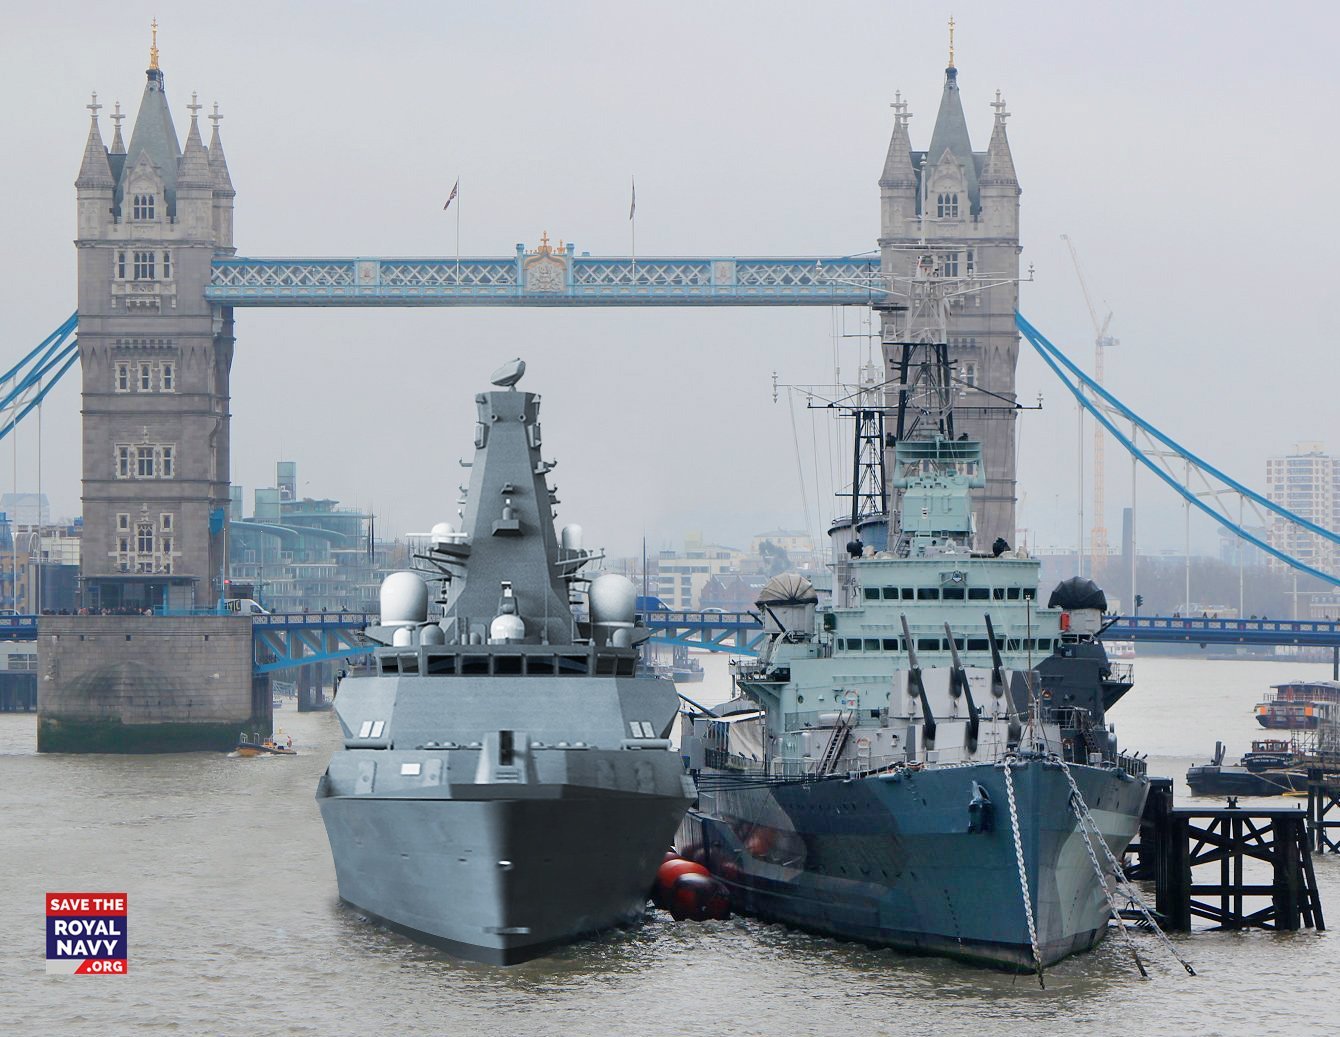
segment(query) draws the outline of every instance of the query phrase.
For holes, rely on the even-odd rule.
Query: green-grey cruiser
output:
[[[736,910],[840,936],[1009,968],[1038,970],[1103,938],[1112,909],[1104,875],[1137,831],[1148,786],[1143,761],[1120,753],[1104,712],[1130,687],[1128,674],[1109,662],[1098,638],[1106,599],[1090,581],[1068,581],[1040,608],[1038,562],[1000,540],[988,552],[974,549],[970,490],[983,484],[980,443],[955,435],[951,402],[957,393],[944,340],[932,332],[886,341],[886,380],[869,370],[856,394],[834,402],[852,417],[856,433],[850,514],[833,524],[832,596],[826,603],[803,574],[778,575],[764,589],[757,603],[769,636],[758,658],[736,668],[737,698],[722,708],[684,715],[682,743],[701,796],[681,827],[678,845],[729,885]],[[928,259],[908,293],[932,310],[950,293]],[[886,456],[900,501],[893,516],[885,502]]]
[[[440,522],[418,560],[444,587],[442,619],[430,621],[428,584],[418,571],[393,572],[382,585],[380,624],[367,630],[375,642],[374,675],[344,679],[334,702],[344,739],[319,784],[317,797],[331,846],[341,899],[379,922],[463,957],[502,965],[524,961],[583,935],[642,918],[651,881],[694,791],[668,739],[678,707],[673,683],[636,675],[637,644],[648,632],[635,619],[636,591],[622,575],[582,576],[582,569],[601,555],[582,549],[580,527],[568,526],[556,537],[547,474],[555,465],[542,459],[538,396],[515,389],[525,365],[515,360],[494,375],[499,390],[479,395],[474,457],[462,531]]]

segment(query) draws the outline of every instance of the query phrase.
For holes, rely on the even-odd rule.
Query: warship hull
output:
[[[457,956],[491,964],[512,965],[542,955],[557,946],[610,927],[635,923],[642,917],[653,878],[684,811],[687,799],[584,787],[534,785],[525,787],[487,786],[455,790],[454,798],[389,798],[377,796],[326,796],[318,798],[335,862],[340,899],[362,913],[418,941],[437,946]]]
[[[737,911],[822,933],[916,953],[941,955],[1011,970],[1034,969],[1003,768],[986,763],[895,772],[852,779],[830,778],[706,792],[681,827],[678,846],[688,855],[700,851],[709,869],[730,886]],[[1012,767],[1027,882],[1043,965],[1092,948],[1103,938],[1111,912],[1069,804],[1069,786],[1060,767],[1035,760]],[[1119,857],[1137,831],[1149,782],[1112,769],[1072,765],[1070,769],[1111,852]],[[970,812],[970,802],[989,796],[990,808]],[[716,784],[728,783],[719,771]]]

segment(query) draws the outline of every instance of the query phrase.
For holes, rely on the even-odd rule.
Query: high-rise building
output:
[[[214,256],[232,254],[233,190],[219,136],[217,106],[210,146],[202,142],[193,94],[186,146],[180,147],[168,105],[155,39],[143,95],[127,147],[122,139],[119,103],[111,148],[104,145],[99,126],[96,94],[89,107],[92,119],[76,184],[79,342],[83,384],[83,514],[85,519],[81,572],[84,604],[92,608],[182,608],[209,603],[221,596],[229,498],[229,376],[233,351],[232,308],[211,305],[204,297]]]
[[[897,291],[919,265],[932,267],[942,277],[965,279],[964,290],[951,295],[946,316],[948,353],[960,386],[965,389],[956,412],[957,428],[982,441],[986,486],[973,492],[978,544],[991,544],[997,536],[1015,540],[1016,471],[1014,398],[1019,338],[1013,317],[1018,303],[1020,190],[1005,130],[1006,108],[997,91],[992,132],[986,151],[973,151],[961,99],[951,39],[950,56],[937,116],[926,151],[913,150],[908,129],[909,109],[900,94],[894,104],[894,128],[880,182],[882,271]],[[885,324],[885,342],[895,337],[891,324]],[[896,382],[896,370],[890,365],[885,378]],[[898,323],[898,314],[885,314],[886,322]],[[978,386],[986,393],[970,391],[966,386]],[[890,353],[886,365],[898,358]]]
[[[1330,531],[1340,528],[1340,459],[1323,452],[1321,443],[1300,443],[1292,454],[1268,459],[1266,463],[1267,497],[1304,519]],[[1328,572],[1340,572],[1340,551],[1333,542],[1277,518],[1268,529],[1268,541],[1272,546],[1313,568]],[[1272,568],[1285,570],[1284,563],[1271,559]]]

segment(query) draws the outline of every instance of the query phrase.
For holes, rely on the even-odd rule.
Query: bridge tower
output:
[[[81,577],[84,604],[92,608],[182,608],[210,604],[221,596],[229,491],[229,378],[234,345],[231,307],[211,305],[203,298],[214,256],[233,254],[233,191],[219,135],[217,104],[209,148],[202,142],[194,94],[185,148],[180,147],[166,98],[164,74],[159,67],[156,28],[144,92],[127,148],[123,141],[118,103],[112,145],[104,147],[94,94],[91,123],[76,186],[79,343],[83,382],[83,534]]]
[[[1020,190],[1005,130],[1006,108],[997,91],[993,130],[986,152],[973,152],[957,83],[951,22],[950,51],[940,105],[927,151],[913,151],[909,134],[907,105],[899,95],[894,103],[894,128],[879,185],[881,198],[881,265],[895,292],[904,292],[917,263],[927,255],[942,277],[964,279],[964,292],[951,297],[946,323],[950,358],[960,384],[970,383],[988,392],[964,390],[955,412],[956,426],[982,442],[987,485],[974,493],[978,545],[989,545],[1000,535],[1014,544],[1016,491],[1015,418],[1013,407],[1019,339],[1013,318],[1018,302]],[[884,313],[886,378],[895,379],[899,349],[887,346],[907,333],[897,313]],[[971,291],[971,283],[992,286]]]

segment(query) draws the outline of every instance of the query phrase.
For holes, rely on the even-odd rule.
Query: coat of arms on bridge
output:
[[[572,248],[560,241],[556,247],[551,245],[546,231],[542,236],[539,246],[534,250],[526,253],[523,263],[523,281],[526,292],[559,293],[566,291]]]

